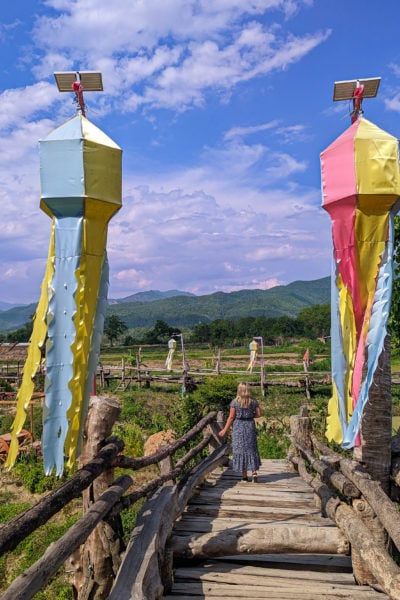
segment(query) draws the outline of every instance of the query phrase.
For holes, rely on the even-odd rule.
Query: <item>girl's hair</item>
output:
[[[250,405],[252,401],[250,395],[249,387],[247,383],[241,381],[238,385],[236,399],[240,407],[244,408],[248,408]]]

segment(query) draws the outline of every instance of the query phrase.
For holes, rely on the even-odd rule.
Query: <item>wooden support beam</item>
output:
[[[304,525],[294,525],[289,526],[269,527],[253,529],[249,528],[221,531],[196,535],[186,535],[174,536],[169,547],[177,558],[203,559],[212,557],[245,554],[313,553],[320,554],[349,554],[349,544],[345,536],[338,528],[330,527],[311,528]]]

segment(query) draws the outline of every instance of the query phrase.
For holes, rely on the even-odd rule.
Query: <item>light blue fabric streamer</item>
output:
[[[336,284],[337,278],[337,269],[334,255],[332,260],[331,281],[331,358],[332,376],[337,390],[339,409],[339,417],[343,433],[347,426],[347,414],[345,400],[345,387],[346,361],[343,351],[343,338],[340,323],[340,319],[339,292]]]
[[[42,440],[44,469],[46,474],[50,474],[55,466],[57,476],[61,476],[64,469],[64,444],[68,428],[67,412],[71,404],[72,394],[69,385],[73,375],[73,353],[71,347],[76,337],[74,315],[76,311],[75,298],[77,283],[75,273],[80,263],[83,217],[72,217],[54,218],[55,226],[55,262],[54,275],[51,284],[53,295],[49,302],[48,313],[48,341],[46,356],[46,394],[45,405],[43,409],[43,433]]]
[[[367,372],[365,379],[361,387],[358,400],[349,423],[346,429],[343,437],[342,448],[347,449],[354,447],[356,437],[360,427],[363,410],[368,399],[370,390],[378,364],[379,358],[382,352],[387,331],[387,323],[390,311],[393,273],[393,245],[394,223],[394,212],[391,212],[389,218],[389,234],[384,255],[383,255],[377,281],[377,287],[372,308],[369,329],[367,335],[366,345],[368,349]]]

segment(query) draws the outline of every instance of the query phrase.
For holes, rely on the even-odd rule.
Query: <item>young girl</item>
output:
[[[248,384],[242,382],[238,385],[236,398],[230,404],[230,412],[226,423],[223,429],[219,432],[219,436],[224,437],[232,424],[232,440],[233,470],[241,472],[243,481],[249,481],[247,471],[251,469],[253,482],[257,482],[257,471],[261,464],[257,446],[256,431],[254,417],[261,417],[261,410],[257,401],[251,398]]]

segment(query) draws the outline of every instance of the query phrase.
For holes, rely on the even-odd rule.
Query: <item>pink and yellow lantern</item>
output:
[[[367,400],[387,332],[386,326],[390,308],[392,281],[393,219],[399,207],[400,186],[399,147],[397,139],[363,118],[357,120],[321,154],[323,206],[332,219],[333,255],[331,317],[333,395],[329,403],[326,435],[328,439],[341,443],[345,449],[359,444],[359,432],[363,409]]]

